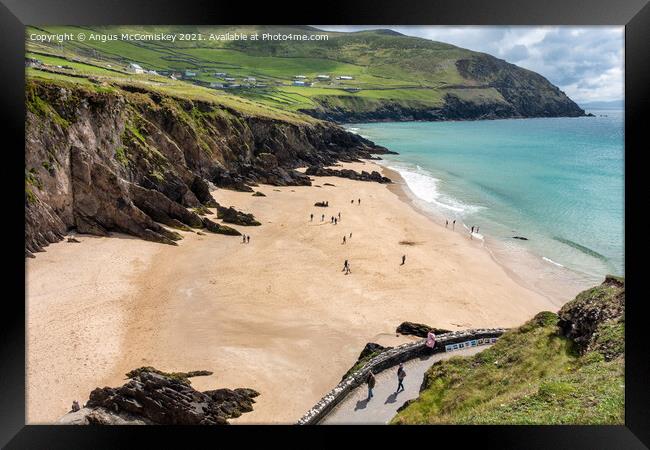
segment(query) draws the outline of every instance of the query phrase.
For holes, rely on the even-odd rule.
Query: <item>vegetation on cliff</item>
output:
[[[216,99],[225,105],[258,113],[293,115],[294,120],[304,120],[298,112],[304,112],[314,117],[339,121],[475,119],[485,118],[575,116],[584,115],[584,111],[541,75],[485,54],[430,40],[407,36],[387,30],[372,30],[349,33],[324,31],[311,27],[259,26],[160,26],[149,28],[127,26],[93,27],[56,26],[52,27],[29,27],[28,33],[83,33],[110,36],[141,32],[201,34],[204,39],[169,42],[106,40],[66,41],[60,45],[28,40],[28,56],[44,62],[48,70],[29,69],[30,76],[86,78],[99,81],[135,83],[172,94]],[[265,40],[215,40],[208,37],[226,32],[250,34],[255,33],[315,34],[327,35],[328,40],[281,41]],[[133,74],[128,72],[128,63],[136,63],[152,73]],[[161,74],[178,73],[175,80]]]
[[[505,333],[494,346],[470,358],[457,357],[435,363],[426,374],[419,397],[406,405],[393,420],[394,424],[624,424],[624,302],[625,292],[623,280],[608,276],[603,284],[579,294],[576,299],[566,304],[559,313],[543,312],[519,328]]]

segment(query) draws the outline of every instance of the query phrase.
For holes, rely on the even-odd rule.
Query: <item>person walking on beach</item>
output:
[[[352,198],[351,203],[352,204],[354,204],[354,200]]]
[[[332,217],[331,215],[330,223],[333,223],[334,219],[333,215]]]
[[[242,243],[246,243],[246,235],[244,234],[242,234]]]
[[[477,225],[476,229],[476,233],[480,232],[479,231],[479,227]]]
[[[311,213],[310,216],[310,221],[313,221],[313,213]]]
[[[246,237],[247,243],[250,243],[250,235],[247,235]]]
[[[474,226],[472,226],[471,229],[471,233],[474,233]]]
[[[373,372],[370,369],[367,380],[368,390],[368,395],[367,399],[369,400],[373,397],[373,393],[372,391],[375,386],[376,380]]]
[[[396,392],[397,393],[401,392],[400,391],[400,390],[404,391],[405,389],[403,383],[403,381],[406,375],[406,373],[403,367],[403,363],[400,363],[399,366],[397,373],[398,382],[398,386]]]
[[[453,220],[452,227],[452,231],[455,230],[455,226],[456,220]]]
[[[334,220],[334,224],[337,225],[337,222],[338,220],[335,216]]]
[[[361,201],[361,200],[359,197],[358,202],[359,206]]]
[[[445,226],[447,229],[448,225],[448,220],[446,220]]]
[[[341,218],[341,214],[342,213],[338,212],[338,219],[340,222]]]
[[[324,220],[324,214],[322,214],[321,221],[322,223]]]
[[[403,255],[402,258],[401,266],[402,265],[406,264],[405,263],[406,257],[406,255]]]
[[[346,244],[346,238],[344,235],[343,238],[342,244]]]
[[[325,203],[326,208],[327,207],[329,206],[328,201],[325,202]]]
[[[352,231],[349,235],[349,238],[353,237],[352,236]]]
[[[348,266],[348,261],[347,258],[344,262],[344,266],[342,270],[343,271],[345,272],[347,270]]]

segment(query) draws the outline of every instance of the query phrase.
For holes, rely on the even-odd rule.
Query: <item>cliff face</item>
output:
[[[300,110],[305,113],[317,118],[342,123],[351,122],[472,120],[515,118],[552,117],[579,117],[585,115],[585,111],[574,102],[556,86],[540,75],[489,55],[476,53],[469,57],[455,61],[456,69],[464,82],[460,84],[444,86],[441,90],[442,94],[442,101],[438,106],[410,101],[384,100],[363,100],[351,95],[339,98],[336,104],[326,97],[314,99],[320,104],[317,108]]]
[[[172,243],[181,236],[159,225],[202,227],[206,221],[186,208],[217,205],[209,192],[209,182],[221,187],[244,190],[257,183],[280,185],[309,185],[309,178],[292,169],[300,166],[330,164],[338,160],[349,160],[387,151],[333,124],[288,121],[244,114],[213,104],[166,97],[139,89],[89,88],[29,82],[26,94],[27,107],[25,160],[26,254],[40,250],[49,243],[59,241],[66,231],[74,228],[80,232],[103,235],[111,231],[123,232],[158,242]]]

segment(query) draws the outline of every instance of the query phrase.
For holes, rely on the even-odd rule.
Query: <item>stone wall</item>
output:
[[[421,355],[431,353],[431,349],[425,346],[426,338],[415,342],[403,344],[381,353],[372,359],[360,369],[344,379],[333,389],[327,394],[298,421],[297,425],[316,425],[341,401],[354,389],[365,382],[368,372],[372,369],[375,374]],[[508,329],[498,328],[496,329],[476,329],[446,333],[436,337],[436,343],[433,353],[444,352],[447,345],[465,342],[477,339],[496,338],[502,335]]]

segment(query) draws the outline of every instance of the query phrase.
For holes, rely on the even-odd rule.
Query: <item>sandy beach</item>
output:
[[[293,423],[340,380],[368,341],[390,346],[413,338],[395,336],[395,327],[407,320],[453,330],[480,327],[515,327],[542,310],[557,311],[559,303],[522,286],[475,240],[457,226],[456,231],[439,226],[408,203],[399,187],[333,177],[314,177],[313,187],[257,187],[266,197],[219,189],[212,193],[220,204],[253,213],[263,226],[235,228],[251,236],[249,244],[243,244],[240,237],[184,232],[178,247],[156,244],[118,235],[108,238],[77,236],[81,243],[59,242],[27,262],[27,423],[52,423],[67,412],[73,400],[85,401],[94,387],[123,385],[125,372],[147,364],[166,371],[212,370],[214,375],[191,380],[196,389],[250,387],[261,393],[253,410],[232,423]],[[356,170],[378,170],[392,178],[396,176],[372,162],[343,165]],[[344,259],[350,260],[351,274],[342,273]],[[334,226],[329,219],[341,212],[341,222]],[[313,207],[317,201],[329,201],[329,208]]]

